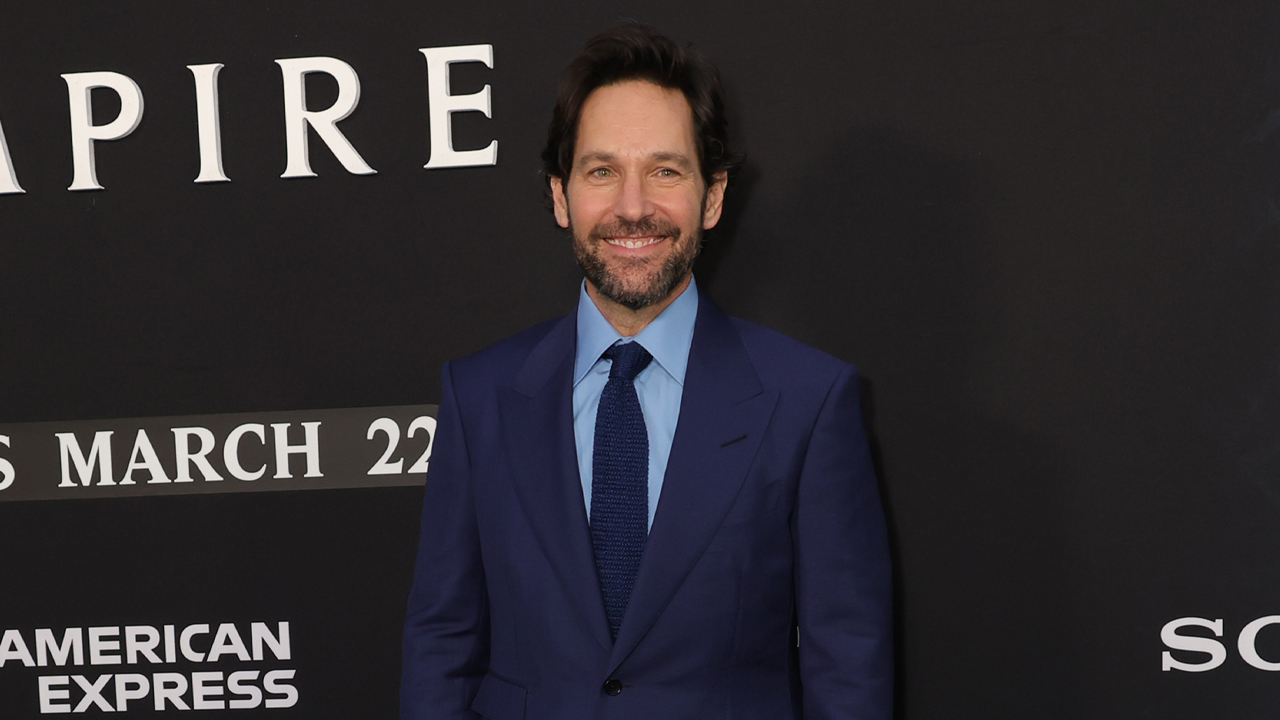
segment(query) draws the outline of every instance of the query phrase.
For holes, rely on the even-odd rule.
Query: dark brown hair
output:
[[[562,74],[546,145],[542,153],[543,171],[548,180],[553,177],[565,181],[571,172],[581,109],[588,96],[598,88],[628,80],[647,80],[665,88],[681,90],[691,107],[700,170],[708,187],[717,173],[726,172],[732,175],[740,162],[740,157],[729,150],[723,91],[717,69],[692,51],[681,47],[649,26],[630,22],[602,32],[588,40],[583,49]]]

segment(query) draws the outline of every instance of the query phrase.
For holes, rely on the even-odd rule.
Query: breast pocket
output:
[[[782,501],[789,484],[785,476],[771,481],[757,490],[745,488],[736,501],[723,522],[722,526],[729,526],[750,523],[778,509],[784,505]]]

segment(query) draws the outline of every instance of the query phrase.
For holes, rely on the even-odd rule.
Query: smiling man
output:
[[[630,24],[593,37],[563,75],[543,158],[556,222],[568,230],[585,277],[575,310],[445,366],[432,464],[427,478],[418,558],[405,628],[401,718],[579,719],[588,718],[890,718],[892,667],[890,574],[885,525],[860,413],[858,376],[854,367],[765,328],[724,315],[697,287],[692,271],[703,237],[718,222],[735,157],[729,150],[722,93],[715,68],[650,29]]]
[[[702,177],[690,103],[679,89],[660,86],[649,79],[625,79],[592,91],[580,108],[573,160],[564,175],[548,175],[557,223],[571,230],[575,255],[586,276],[584,286],[587,296],[616,328],[625,335],[635,335],[691,284],[693,263],[699,251],[703,229],[711,229],[719,219],[727,177],[727,168],[718,168],[707,178]]]

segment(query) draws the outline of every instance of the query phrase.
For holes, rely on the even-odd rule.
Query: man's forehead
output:
[[[630,156],[639,155],[661,160],[687,159],[694,142],[692,109],[681,90],[663,87],[645,80],[629,80],[596,88],[584,101],[579,119],[575,155],[580,160],[588,155],[602,159],[615,159],[623,154]]]

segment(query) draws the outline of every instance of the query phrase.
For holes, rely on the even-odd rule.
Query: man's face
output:
[[[719,219],[726,180],[722,175],[707,189],[698,164],[691,108],[682,92],[635,79],[598,88],[588,96],[581,110],[573,163],[565,182],[550,179],[557,222],[571,231],[575,254],[589,284],[605,298],[635,310],[660,302],[684,286],[700,247],[702,230],[712,228]]]

